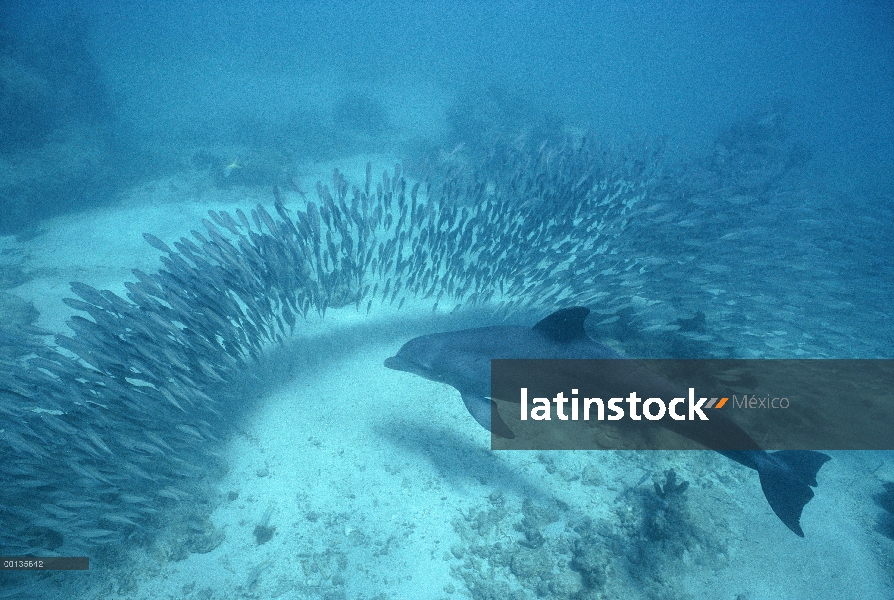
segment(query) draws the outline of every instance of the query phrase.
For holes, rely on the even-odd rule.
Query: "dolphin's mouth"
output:
[[[400,371],[408,371],[408,365],[406,360],[398,356],[393,356],[385,360],[383,364],[387,368]]]

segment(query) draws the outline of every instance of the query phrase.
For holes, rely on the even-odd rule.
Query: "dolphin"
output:
[[[511,438],[515,435],[500,418],[490,397],[490,360],[495,359],[601,359],[624,358],[621,354],[589,338],[584,331],[584,321],[590,311],[584,307],[571,307],[554,312],[533,326],[494,326],[425,335],[412,339],[403,345],[396,355],[385,360],[384,367],[415,374],[429,380],[448,384],[458,390],[468,411],[484,428],[501,437]],[[822,452],[789,450],[766,452],[743,430],[730,419],[712,413],[709,428],[696,421],[677,421],[662,419],[659,424],[757,472],[763,492],[772,510],[789,529],[800,537],[804,537],[800,519],[804,506],[813,498],[817,472],[830,457]],[[646,387],[642,397],[678,397],[685,396],[675,384],[645,367],[631,369],[629,361],[625,361],[625,372],[600,373],[600,383],[612,389],[628,390]]]

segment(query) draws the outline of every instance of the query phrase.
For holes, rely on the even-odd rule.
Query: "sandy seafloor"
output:
[[[225,445],[226,476],[216,482],[210,520],[218,543],[211,551],[174,557],[158,547],[171,541],[164,535],[150,548],[135,547],[123,568],[66,574],[47,584],[45,597],[162,599],[173,598],[402,598],[573,597],[587,585],[580,573],[581,561],[603,565],[600,597],[655,598],[769,599],[894,598],[894,543],[874,530],[880,510],[872,500],[884,481],[894,481],[894,459],[890,453],[836,453],[819,474],[819,485],[801,520],[807,538],[797,538],[770,511],[755,473],[710,452],[491,452],[488,435],[468,416],[456,390],[381,365],[408,339],[421,333],[488,323],[483,315],[432,313],[430,304],[409,302],[401,309],[375,305],[369,315],[348,306],[299,325],[291,341],[245,377],[258,383],[246,413]],[[69,281],[77,280],[122,294],[131,269],[158,270],[158,253],[141,238],[145,230],[169,242],[199,227],[208,209],[231,210],[273,203],[269,190],[217,189],[198,175],[187,174],[138,187],[118,205],[47,221],[40,235],[24,242],[2,237],[0,246],[18,252],[34,279],[10,292],[33,301],[41,315],[39,326],[64,332]],[[644,501],[671,466],[679,478],[690,482],[679,540],[651,540],[642,534]],[[352,182],[361,182],[367,156],[339,164]],[[316,179],[329,180],[331,165],[318,165],[301,183],[310,191]],[[254,531],[266,519],[275,530],[270,541],[258,545]],[[533,527],[540,536],[538,543],[523,543]],[[602,547],[586,548],[586,540],[608,540]],[[374,157],[378,169],[395,162]]]

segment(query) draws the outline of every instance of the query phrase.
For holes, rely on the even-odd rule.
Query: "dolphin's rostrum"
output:
[[[500,437],[512,438],[514,434],[493,409],[490,397],[490,360],[495,359],[606,359],[623,357],[612,349],[595,342],[586,335],[583,324],[590,310],[581,306],[556,311],[531,328],[522,326],[493,326],[419,336],[407,342],[396,355],[384,361],[386,367],[415,374],[430,380],[446,383],[459,391],[466,407],[479,424]],[[763,492],[775,514],[796,534],[804,537],[799,521],[804,506],[812,499],[818,471],[830,457],[820,452],[796,450],[769,452],[762,449],[744,430],[727,418],[714,417],[710,429],[689,421],[661,421],[663,426],[758,472]],[[673,396],[683,395],[675,384],[644,368],[636,373],[611,373],[603,376],[613,386],[623,386],[625,378],[641,384],[645,381],[650,390]]]

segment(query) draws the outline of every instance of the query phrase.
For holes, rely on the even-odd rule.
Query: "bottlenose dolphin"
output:
[[[585,334],[584,321],[589,312],[584,306],[555,311],[531,328],[522,326],[493,326],[419,336],[405,343],[396,355],[386,360],[384,365],[391,369],[413,373],[429,380],[446,383],[459,391],[467,409],[479,424],[500,437],[512,438],[514,434],[499,417],[490,398],[490,359],[607,359],[624,357],[613,350],[592,340]],[[799,523],[803,508],[815,496],[811,487],[817,486],[816,475],[829,456],[816,451],[765,451],[743,430],[730,419],[712,414],[708,428],[698,422],[661,420],[661,425],[758,472],[763,492],[773,511],[788,528],[800,537],[804,535]],[[649,395],[660,397],[683,396],[678,387],[660,375],[643,367],[634,373],[629,371],[630,362],[624,361],[629,370],[597,375],[611,389],[629,389],[635,380],[637,387],[645,385]]]

